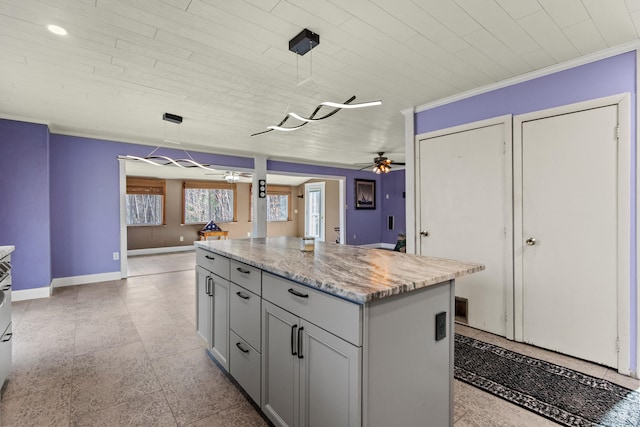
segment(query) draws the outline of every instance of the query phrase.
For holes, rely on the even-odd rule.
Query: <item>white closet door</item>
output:
[[[492,120],[492,124],[480,123],[454,129],[449,133],[420,140],[419,144],[420,230],[427,234],[420,238],[420,255],[448,258],[481,263],[486,266],[485,271],[456,280],[456,296],[468,299],[468,322],[470,326],[511,338],[513,334],[512,228],[512,203],[511,118],[506,121]]]
[[[532,344],[610,366],[617,367],[616,341],[617,337],[617,149],[616,129],[618,117],[618,107],[614,105],[524,122],[522,128],[522,245],[515,254],[522,253],[522,298],[523,340]]]

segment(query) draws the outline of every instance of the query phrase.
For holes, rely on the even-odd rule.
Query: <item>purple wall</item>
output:
[[[637,170],[636,159],[637,128],[636,123],[636,55],[634,51],[619,55],[483,94],[417,113],[415,117],[416,135],[506,114],[521,114],[627,92],[631,94],[631,235],[636,237],[637,200],[636,177]],[[636,371],[637,322],[638,310],[637,304],[636,261],[636,241],[632,237],[631,250],[631,348],[631,369]]]
[[[347,207],[345,219],[346,244],[357,245],[381,242],[381,230],[383,218],[382,213],[383,200],[381,194],[380,176],[375,174],[368,170],[358,171],[346,169],[299,164],[267,160],[267,168],[268,172],[290,172],[316,176],[346,176],[345,193]],[[355,178],[376,180],[376,210],[355,210]]]
[[[152,151],[153,147],[86,138],[51,134],[51,224],[53,277],[58,278],[120,271],[120,261],[113,261],[113,252],[120,252],[119,173],[118,155],[145,156]],[[196,161],[232,167],[253,168],[253,160],[240,157],[189,152]],[[155,154],[178,158],[186,157],[185,152],[180,150],[160,149]]]
[[[22,290],[49,286],[51,279],[50,221],[49,210],[50,206],[49,171],[49,135],[47,126],[8,120],[0,120],[0,245],[14,245],[16,249],[12,256],[13,290]]]
[[[405,170],[397,170],[382,176],[381,181],[383,203],[382,208],[381,241],[385,243],[395,244],[399,233],[406,233],[406,204],[403,195],[405,191]],[[395,225],[394,230],[390,231],[387,227],[387,219],[390,214],[394,216]]]

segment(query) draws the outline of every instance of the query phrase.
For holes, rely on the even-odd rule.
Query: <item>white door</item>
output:
[[[442,134],[420,140],[418,148],[419,152],[420,230],[424,233],[420,239],[419,251],[421,255],[455,259],[485,264],[486,269],[482,272],[456,280],[456,296],[468,299],[468,325],[513,339],[512,224],[511,121],[509,117],[464,126],[446,131]]]
[[[325,237],[325,182],[319,182],[317,183],[313,183],[305,184],[305,236],[310,237],[314,237],[320,241],[324,241]]]
[[[617,258],[618,242],[617,183],[618,145],[616,137],[618,118],[618,105],[604,107],[522,122],[522,246],[518,249],[522,255],[522,335],[525,342],[613,367],[617,366]]]

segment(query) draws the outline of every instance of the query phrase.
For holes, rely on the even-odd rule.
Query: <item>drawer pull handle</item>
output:
[[[0,342],[7,342],[11,340],[13,333],[7,333]]]
[[[237,267],[236,270],[241,273],[244,274],[250,274],[251,271],[249,270],[242,269],[241,267]]]
[[[239,297],[246,300],[250,299],[250,296],[245,294],[241,291],[239,291],[235,294]]]
[[[295,330],[297,327],[297,325],[293,325],[291,328],[291,353],[294,357],[295,356],[297,355],[295,341]]]
[[[210,260],[215,260],[215,257],[209,256],[210,255],[205,255],[205,259],[206,258]]]
[[[299,292],[292,288],[291,288],[287,290],[289,291],[288,292],[295,296],[302,298],[308,298],[309,296],[308,294],[304,294]]]
[[[243,348],[242,344],[241,342],[237,342],[236,345],[238,348],[239,349],[244,353],[249,353],[249,349],[247,349]]]
[[[303,358],[302,349],[302,336],[301,336],[304,329],[304,327],[300,327],[298,330],[298,334],[297,353],[298,358],[301,359]]]

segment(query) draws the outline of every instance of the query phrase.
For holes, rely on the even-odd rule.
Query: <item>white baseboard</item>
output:
[[[51,287],[60,287],[80,285],[84,284],[102,282],[106,281],[121,280],[121,275],[120,270],[116,272],[114,272],[95,274],[78,276],[74,276],[61,278],[55,278],[52,280]]]
[[[38,288],[19,290],[11,290],[11,300],[15,302],[16,301],[30,300],[32,299],[47,298],[50,296],[50,287],[42,287]]]
[[[191,245],[189,246],[185,246],[163,247],[155,248],[141,249],[127,250],[127,256],[148,255],[167,253],[175,252],[190,251],[195,251],[195,245]]]
[[[395,248],[395,244],[385,243],[374,243],[370,244],[360,245],[357,246],[368,248],[377,248],[388,249],[392,250]]]

